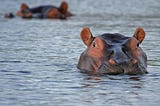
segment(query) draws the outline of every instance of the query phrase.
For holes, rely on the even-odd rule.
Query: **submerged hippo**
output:
[[[95,37],[93,37],[91,31],[88,29],[90,28],[84,28],[81,32],[80,36],[83,42],[87,47],[87,48],[80,56],[79,61],[77,67],[83,72],[95,73],[102,74],[131,74],[129,75],[142,74],[147,73],[147,69],[146,71],[147,65],[147,57],[145,53],[139,45],[141,44],[145,37],[145,33],[143,29],[144,28],[137,28],[132,37],[127,37],[123,35],[116,33],[113,34],[109,33],[105,33],[99,36]]]
[[[61,6],[57,7],[56,7],[52,5],[44,5],[32,8],[28,8],[30,7],[26,4],[24,3],[22,3],[20,9],[17,13],[16,15],[23,18],[42,18],[40,19],[44,18],[57,19],[66,19],[68,17],[72,16],[73,14],[68,11],[68,3],[64,1],[59,5]],[[5,16],[7,18],[12,18],[15,16],[11,13],[6,13]]]

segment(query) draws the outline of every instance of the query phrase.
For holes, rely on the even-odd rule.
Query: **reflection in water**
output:
[[[140,81],[140,79],[141,81],[140,76],[132,76],[134,77],[130,76],[132,77],[128,78],[134,81]]]
[[[92,87],[94,86],[90,84],[84,84],[86,83],[82,84],[84,83],[81,84],[83,88],[87,88]]]
[[[92,76],[88,76],[90,77],[85,78],[85,80],[101,80],[101,77],[99,76],[100,77],[96,76],[98,77],[94,76],[95,77]]]
[[[91,103],[98,104],[98,102],[102,102],[102,101],[106,104],[118,104],[131,105],[133,101],[137,100],[142,99],[141,94],[140,92],[143,91],[144,82],[143,81],[143,76],[135,76],[123,75],[119,75],[113,76],[115,75],[97,76],[87,76],[87,74],[83,80],[83,83],[81,83],[82,87],[81,90],[82,88],[81,92],[83,96],[83,98],[86,102]],[[132,96],[132,100],[131,98]]]

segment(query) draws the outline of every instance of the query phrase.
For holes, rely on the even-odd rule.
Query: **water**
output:
[[[60,0],[47,0],[49,1],[42,0],[38,0],[34,3],[33,0],[1,0],[0,15],[0,106],[90,106],[88,105],[98,106],[159,106],[160,102],[160,36],[159,38],[160,30],[160,0],[147,0],[143,1],[135,0],[134,1],[130,0],[99,0],[95,1],[91,0],[66,0],[69,4],[69,10],[73,12],[76,16],[70,18],[66,21],[56,20],[27,20],[19,18],[9,19],[4,19],[3,14],[7,12],[16,12],[22,2],[27,2],[30,7],[45,4],[53,4],[57,6],[60,4]],[[136,28],[140,26],[144,28],[146,32],[146,37],[141,46],[148,55],[148,70],[149,74],[140,76],[138,75],[134,76],[122,75],[91,76],[80,73],[76,67],[80,53],[86,48],[81,41],[79,36],[81,29],[86,26],[90,27],[93,34],[96,35],[108,32],[117,32],[128,36],[132,36]]]

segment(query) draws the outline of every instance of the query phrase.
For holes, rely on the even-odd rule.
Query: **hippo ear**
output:
[[[135,37],[139,42],[140,43],[144,40],[145,36],[145,32],[143,28],[139,27],[139,29],[138,27],[134,33],[133,37]]]
[[[65,14],[67,12],[68,8],[68,3],[64,1],[63,1],[60,6],[59,9],[61,13]]]
[[[24,10],[29,9],[29,7],[26,3],[22,3],[20,8],[22,9],[20,10]]]
[[[91,31],[90,33],[90,29],[86,27],[87,28],[83,28],[80,35],[82,40],[86,46],[89,46],[94,37],[93,38]]]

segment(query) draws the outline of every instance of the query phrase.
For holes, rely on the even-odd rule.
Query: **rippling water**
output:
[[[0,0],[1,7],[0,12],[0,106],[90,106],[88,105],[100,106],[159,106],[160,102],[160,34],[160,0],[147,0],[143,1],[135,0],[99,0],[95,1],[91,0],[66,0],[69,4],[69,10],[73,12],[76,16],[72,17],[65,21],[59,20],[27,20],[18,18],[10,19],[4,19],[3,14],[7,12],[16,12],[22,2],[27,2],[31,7],[43,4],[53,4],[57,6],[60,4],[60,0],[47,0],[49,1],[41,0],[34,1],[32,0]],[[79,72],[76,67],[77,62],[80,54],[85,48],[85,47],[80,39],[79,34],[83,26],[90,27],[94,35],[101,34],[107,32],[117,32],[128,36],[132,36],[135,29],[139,26],[143,27],[146,32],[146,37],[144,41],[141,45],[148,56],[148,70],[149,74],[141,76],[116,75],[116,76],[111,75],[101,76],[90,76]]]

